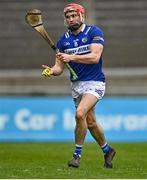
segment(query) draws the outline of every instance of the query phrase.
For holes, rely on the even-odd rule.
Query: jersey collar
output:
[[[82,33],[85,29],[86,25],[84,23],[82,28],[81,31]]]

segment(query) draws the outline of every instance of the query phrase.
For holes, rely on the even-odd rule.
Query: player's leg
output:
[[[103,146],[106,142],[105,135],[104,137],[104,132],[102,128],[98,122],[96,120],[95,113],[95,109],[93,108],[88,112],[87,117],[86,119],[88,128],[91,134],[96,141],[100,146]]]
[[[115,151],[114,149],[110,147],[108,143],[106,141],[102,127],[97,123],[96,119],[95,112],[94,108],[93,108],[88,112],[87,117],[86,119],[88,128],[91,134],[94,138],[96,141],[100,146],[104,154],[104,158],[105,162],[104,163],[104,167],[108,168],[112,168],[112,163],[113,157],[114,157],[116,152]]]
[[[76,143],[75,149],[72,160],[68,162],[68,165],[74,167],[79,167],[80,163],[80,161],[82,150],[82,145],[83,145],[87,130],[87,123],[86,119],[88,111],[96,104],[97,100],[98,99],[94,96],[90,94],[86,94],[84,95],[83,95],[76,110],[76,115],[75,120],[76,118],[75,136],[75,145]]]
[[[75,137],[75,143],[82,145],[84,142],[85,137],[87,129],[87,123],[86,119],[88,111],[94,106],[97,101],[97,98],[94,96],[90,94],[85,94],[87,95],[83,95],[81,100],[77,108],[76,113],[76,120]]]

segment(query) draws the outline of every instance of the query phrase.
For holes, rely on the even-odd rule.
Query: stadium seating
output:
[[[26,11],[33,8],[37,8],[42,10],[44,23],[47,30],[52,36],[55,43],[60,34],[64,32],[66,28],[64,27],[62,15],[62,11],[66,1],[57,0],[43,1],[36,0],[35,2],[27,1],[23,0],[19,1],[18,0],[6,1],[0,1],[0,19],[1,23],[0,34],[0,63],[1,61],[0,70],[0,94],[4,95],[11,94],[45,94],[50,95],[54,94],[65,95],[70,94],[70,90],[68,86],[69,81],[68,80],[66,71],[61,77],[52,78],[47,80],[40,78],[41,64],[45,64],[54,65],[54,54],[45,41],[41,37],[40,35],[28,26],[25,22],[25,17]],[[107,95],[143,95],[147,94],[147,84],[145,84],[147,77],[146,71],[147,63],[146,59],[147,55],[146,46],[147,48],[147,25],[146,21],[147,15],[147,0],[136,1],[138,0],[112,0],[98,1],[94,0],[92,1],[83,3],[87,9],[87,23],[94,23],[99,26],[104,30],[106,43],[104,53],[104,66],[107,76],[108,81],[107,90]],[[48,86],[45,91],[43,87],[47,87]],[[56,88],[60,86],[60,92],[58,88]],[[79,3],[82,1],[76,1]]]

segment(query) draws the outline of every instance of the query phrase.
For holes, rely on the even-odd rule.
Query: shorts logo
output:
[[[95,92],[98,93],[99,96],[103,96],[103,90],[95,89]]]

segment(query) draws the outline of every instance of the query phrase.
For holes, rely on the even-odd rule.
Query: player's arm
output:
[[[42,65],[42,67],[45,69],[42,71],[42,75],[46,77],[49,77],[53,75],[53,76],[57,76],[61,74],[62,74],[62,73],[64,69],[64,63],[58,60],[58,58],[56,58],[56,61],[54,66],[52,67],[50,67],[46,65]]]
[[[81,55],[76,55],[74,54],[70,55],[63,53],[59,53],[58,56],[59,60],[63,62],[68,62],[72,61],[81,63],[88,64],[98,63],[103,51],[103,45],[99,43],[100,44],[96,43],[92,43],[90,46],[90,50],[91,52],[87,54]]]

